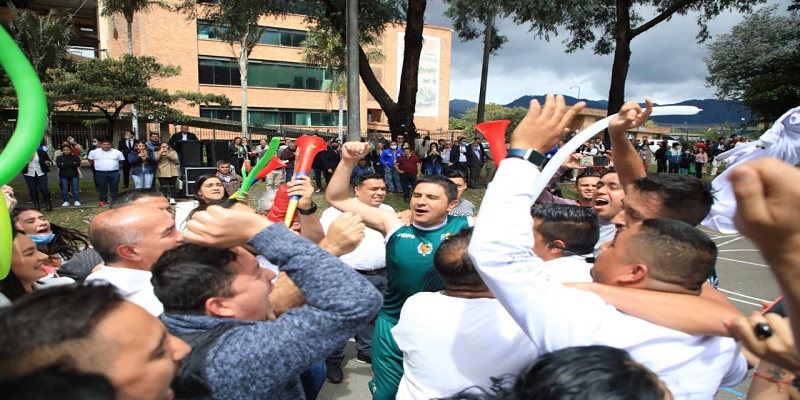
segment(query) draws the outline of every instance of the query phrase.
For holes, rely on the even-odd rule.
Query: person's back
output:
[[[489,291],[478,275],[466,252],[472,231],[468,228],[449,238],[441,244],[434,257],[434,265],[445,282],[446,290],[434,293],[419,293],[409,298],[404,305],[399,323],[391,331],[403,355],[404,373],[397,390],[397,399],[416,399],[440,397],[454,393],[468,386],[490,386],[493,377],[509,374],[515,374],[537,356],[538,352],[525,334]],[[481,352],[475,349],[488,349]]]

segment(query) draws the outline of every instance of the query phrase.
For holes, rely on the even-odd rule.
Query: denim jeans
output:
[[[50,194],[47,183],[48,185],[47,174],[34,177],[23,175],[29,191],[31,198],[34,202],[38,204],[39,200],[39,193],[41,193],[44,201],[49,201],[50,197]]]
[[[442,170],[440,165],[434,165],[428,164],[426,167],[426,175],[430,176],[433,175],[440,175]]]
[[[79,194],[78,177],[71,178],[60,178],[61,192],[63,202],[69,202],[68,195],[71,189],[73,197],[75,202],[80,202]]]
[[[99,199],[100,202],[108,202],[108,193],[110,190],[110,193],[112,200],[116,198],[118,194],[118,188],[120,181],[120,175],[118,169],[113,171],[95,171],[98,185]]]
[[[153,173],[146,173],[142,174],[141,173],[137,174],[131,174],[134,181],[135,188],[149,188],[153,187],[153,183],[154,175]]]
[[[402,191],[402,186],[400,180],[400,174],[396,169],[385,166],[384,174],[388,192],[398,192]]]

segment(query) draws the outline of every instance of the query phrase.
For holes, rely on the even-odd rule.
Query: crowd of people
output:
[[[240,188],[250,148],[236,141],[230,148],[233,157],[196,181],[196,201],[170,205],[169,179],[164,193],[145,185],[158,175],[160,160],[173,160],[170,143],[133,143],[127,156],[136,188],[113,194],[108,208],[92,219],[88,235],[51,223],[38,209],[18,207],[11,188],[2,188],[8,207],[13,210],[11,272],[0,283],[6,306],[0,310],[0,394],[9,399],[68,398],[120,398],[315,399],[325,381],[342,384],[346,342],[355,337],[356,362],[371,365],[373,376],[366,388],[374,399],[710,399],[720,387],[740,384],[755,367],[749,399],[780,399],[798,395],[800,360],[794,342],[800,333],[793,310],[800,309],[800,286],[794,284],[800,265],[800,210],[785,206],[800,196],[791,179],[800,177],[798,168],[768,157],[740,166],[729,175],[738,203],[736,227],[759,247],[784,293],[787,317],[772,313],[744,317],[717,288],[717,246],[697,227],[716,201],[709,184],[688,173],[646,173],[640,149],[625,134],[647,121],[653,106],[627,102],[609,125],[610,165],[597,169],[581,163],[606,151],[600,139],[568,158],[553,177],[539,176],[547,157],[540,150],[554,148],[583,103],[567,108],[562,97],[548,96],[543,106],[536,101],[510,137],[510,155],[487,178],[490,183],[479,209],[461,197],[466,189],[478,186],[481,167],[495,164],[479,141],[429,143],[428,138],[343,143],[332,140],[314,163],[318,176],[294,175],[296,144],[288,141],[278,154],[285,167],[268,181],[269,188],[252,209],[249,197],[228,198]],[[537,179],[556,181],[570,170],[578,170],[575,201],[534,189]],[[103,141],[93,159],[99,182],[113,180],[101,173],[124,161]],[[410,207],[401,213],[384,203],[389,192],[402,192]],[[324,199],[331,206],[320,213],[314,198],[325,178]],[[34,164],[33,185],[45,161],[42,155]],[[297,211],[286,225],[292,197],[297,199]],[[59,158],[69,158],[73,148],[63,145]],[[263,140],[253,153],[263,152],[268,144]],[[148,182],[148,164],[155,168]]]

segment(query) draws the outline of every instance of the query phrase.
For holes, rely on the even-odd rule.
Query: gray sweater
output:
[[[316,362],[326,357],[369,322],[378,312],[382,304],[382,295],[367,281],[355,271],[321,248],[288,230],[283,224],[275,224],[263,230],[248,242],[261,254],[289,275],[306,297],[308,303],[300,308],[288,311],[274,321],[236,321],[243,324],[224,333],[208,353],[205,372],[207,382],[215,399],[279,399],[296,400],[305,398],[299,378],[300,374]],[[201,332],[231,320],[207,315],[165,314],[161,318],[172,333],[181,334]]]

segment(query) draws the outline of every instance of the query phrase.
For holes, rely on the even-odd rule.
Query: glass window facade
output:
[[[280,63],[261,61],[251,61],[248,65],[248,86],[259,87],[317,90],[325,90],[325,81],[332,79],[332,73],[323,68],[301,64]],[[240,86],[240,76],[237,62],[227,59],[199,58],[199,84],[227,85]]]
[[[253,124],[276,125],[319,126],[338,126],[338,111],[335,110],[330,112],[323,110],[267,110],[255,108],[250,108],[248,111],[248,121]],[[241,110],[238,108],[222,108],[201,106],[200,111],[200,116],[207,118],[223,119],[235,121],[241,121]],[[344,111],[344,120],[345,122],[348,114]]]
[[[268,27],[262,35],[259,41],[260,44],[290,47],[300,47],[302,42],[305,40],[307,35],[306,31]],[[228,31],[226,27],[218,26],[207,20],[197,20],[197,35],[199,39],[224,40],[224,36]]]

